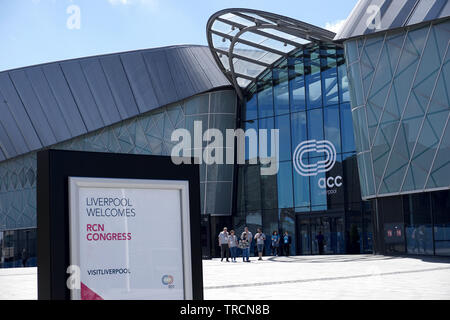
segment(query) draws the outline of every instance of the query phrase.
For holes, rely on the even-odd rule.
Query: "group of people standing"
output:
[[[255,236],[249,230],[247,226],[239,237],[236,235],[234,230],[228,231],[227,227],[224,227],[223,231],[219,233],[218,238],[219,245],[221,249],[221,262],[225,257],[227,262],[229,262],[231,252],[231,261],[235,263],[239,247],[242,251],[242,257],[244,262],[250,262],[250,249],[253,243],[256,243],[256,249],[258,253],[258,260],[262,260],[265,244],[266,236],[259,227]],[[291,237],[286,230],[285,235],[280,236],[277,231],[273,231],[271,239],[272,256],[283,255],[283,251],[286,256],[289,256],[291,241]]]

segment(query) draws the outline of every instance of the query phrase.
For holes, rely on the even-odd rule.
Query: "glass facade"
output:
[[[247,224],[252,231],[261,226],[266,234],[270,234],[274,231],[283,232],[288,231],[292,238],[290,254],[315,254],[319,252],[316,237],[319,231],[325,236],[324,253],[330,254],[371,252],[372,237],[370,204],[362,203],[360,194],[355,143],[353,133],[349,90],[343,49],[332,45],[311,45],[293,53],[260,76],[254,85],[249,88],[245,106],[241,110],[241,128],[246,129],[279,129],[279,169],[277,174],[269,176],[261,175],[259,165],[247,163],[238,167],[236,209],[233,223],[238,232]],[[336,162],[330,171],[310,176],[305,176],[298,173],[293,162],[295,150],[301,142],[314,141],[329,141],[336,149]],[[302,158],[302,164],[313,164],[326,160],[323,152],[308,152]],[[270,253],[270,240],[266,241],[266,253]],[[328,185],[324,187],[324,181],[328,181]],[[252,158],[248,154],[246,160]]]
[[[227,129],[234,129],[236,125],[236,107],[237,99],[234,90],[222,90],[199,95],[175,104],[140,115],[136,117],[56,145],[50,147],[54,149],[101,152],[161,155],[170,155],[175,143],[171,141],[171,135],[174,130],[180,128],[187,128],[194,138],[194,121],[202,121],[204,131],[210,128],[217,128],[223,132]],[[36,229],[36,152],[0,163],[0,232],[3,232],[3,267],[20,266],[20,253],[25,248],[30,258],[27,265],[35,265]],[[207,165],[203,162],[200,166],[201,208],[202,214],[207,215],[230,216],[232,212],[233,183],[234,167],[230,165]],[[26,242],[21,241],[24,228],[30,228],[30,234],[26,233]],[[7,239],[17,239],[13,241]]]
[[[36,242],[37,236],[35,227],[28,229],[23,229],[0,231],[0,267],[10,268],[13,267],[32,267],[37,265],[36,256]]]
[[[364,199],[402,194],[420,191],[425,192],[450,188],[450,127],[449,123],[450,109],[450,53],[447,48],[450,30],[450,19],[443,22],[433,22],[417,27],[412,27],[397,31],[391,31],[371,36],[364,36],[345,42],[346,55],[350,86],[351,105],[353,115],[356,147],[360,176],[362,195]]]
[[[384,254],[439,255],[450,255],[449,227],[450,213],[448,209],[450,192],[450,86],[450,53],[448,49],[448,42],[450,31],[450,19],[434,21],[416,26],[364,36],[346,41],[345,46],[359,174],[363,199],[373,199],[375,236],[374,252]]]
[[[373,200],[373,206],[377,208],[377,222],[375,226],[380,232],[374,248],[376,253],[387,254],[437,255],[446,256],[450,256],[450,190],[427,193],[421,193],[390,197],[384,197]]]

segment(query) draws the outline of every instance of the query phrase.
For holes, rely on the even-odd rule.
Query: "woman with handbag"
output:
[[[248,233],[244,232],[241,236],[241,240],[239,242],[239,248],[243,249],[242,250],[243,263],[244,262],[250,262],[249,258],[250,244]]]

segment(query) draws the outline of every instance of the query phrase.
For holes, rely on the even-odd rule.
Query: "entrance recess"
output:
[[[296,220],[297,226],[297,254],[304,255],[314,255],[319,254],[318,244],[316,238],[320,231],[323,235],[325,239],[324,254],[341,254],[345,253],[345,241],[344,214],[340,215],[328,215],[325,212],[312,215],[298,215]]]

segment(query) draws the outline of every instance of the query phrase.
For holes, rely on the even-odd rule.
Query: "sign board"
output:
[[[79,266],[80,286],[71,290],[71,298],[84,300],[101,299],[174,299],[178,300],[192,299],[192,280],[190,264],[182,262],[191,260],[190,241],[188,182],[184,181],[167,181],[120,179],[105,179],[69,177],[70,219],[70,249],[71,265]]]
[[[82,299],[185,300],[203,300],[202,264],[199,166],[186,164],[175,165],[170,157],[163,156],[103,153],[54,150],[38,151],[37,197],[38,279],[38,298],[56,300]]]

